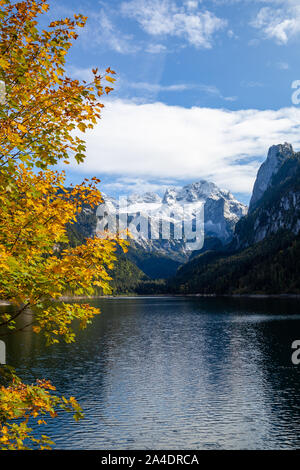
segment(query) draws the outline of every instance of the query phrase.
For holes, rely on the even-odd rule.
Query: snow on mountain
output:
[[[133,235],[135,243],[149,252],[158,252],[178,260],[184,261],[190,253],[190,249],[186,245],[186,240],[180,236],[183,219],[189,223],[192,230],[197,230],[195,219],[201,217],[201,208],[204,219],[204,235],[217,237],[224,242],[229,241],[233,235],[234,228],[239,219],[247,213],[247,207],[235,199],[231,193],[220,189],[213,183],[203,180],[187,185],[180,189],[176,188],[168,188],[162,199],[157,193],[133,194],[124,199],[117,200],[103,194],[105,205],[99,206],[97,214],[100,221],[102,214],[106,213],[107,221],[111,216],[111,220],[117,215],[124,219],[128,213],[129,229]],[[129,225],[138,213],[139,229],[143,227],[142,233],[137,233],[134,226]],[[171,227],[169,237],[168,234],[168,226]],[[166,229],[167,233],[163,233]]]

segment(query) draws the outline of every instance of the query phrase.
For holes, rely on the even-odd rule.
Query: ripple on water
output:
[[[274,303],[264,300],[263,304],[247,300],[168,298],[102,299],[99,303],[103,313],[88,330],[79,334],[77,343],[73,345],[61,345],[46,349],[41,342],[28,334],[20,336],[8,344],[9,359],[25,376],[50,377],[61,393],[75,395],[83,406],[86,417],[80,424],[74,423],[70,415],[49,421],[49,426],[42,430],[55,439],[56,448],[76,449],[242,449],[295,448],[300,446],[299,369],[290,363],[291,344],[300,329],[300,315],[285,315],[286,311],[297,313],[298,304]]]

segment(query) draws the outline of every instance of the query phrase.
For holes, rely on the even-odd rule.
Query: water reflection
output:
[[[9,362],[31,381],[33,376],[51,378],[61,393],[75,395],[84,407],[86,419],[78,425],[69,417],[53,420],[45,431],[55,439],[57,448],[142,449],[262,448],[294,448],[300,445],[299,368],[291,363],[291,344],[300,334],[299,301],[262,299],[166,298],[120,298],[97,301],[103,312],[88,330],[80,333],[75,344],[45,348],[42,338],[29,332],[10,337],[7,345]]]

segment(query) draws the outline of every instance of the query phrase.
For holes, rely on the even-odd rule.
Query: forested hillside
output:
[[[168,284],[168,290],[173,293],[222,294],[300,294],[300,267],[299,263],[300,249],[300,154],[289,152],[284,153],[289,144],[272,146],[269,152],[267,161],[262,165],[265,172],[268,168],[270,156],[272,157],[272,164],[276,169],[273,174],[269,175],[269,180],[265,190],[252,206],[250,212],[237,223],[233,240],[222,250],[213,249],[200,254],[179,269],[176,275]],[[274,165],[274,158],[278,159],[280,165]],[[257,178],[261,178],[261,171]]]
[[[300,237],[295,237],[287,232],[281,232],[244,250],[233,254],[208,251],[200,255],[179,269],[177,274],[168,285],[168,291],[173,293],[190,294],[267,294],[300,294],[300,267],[298,262],[300,255]]]

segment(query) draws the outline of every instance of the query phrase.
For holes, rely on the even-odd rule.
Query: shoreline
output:
[[[95,300],[100,299],[127,298],[137,297],[135,298],[150,297],[148,298],[155,297],[186,297],[209,298],[253,298],[260,299],[269,298],[292,299],[300,299],[300,294],[230,294],[232,295],[226,294],[221,295],[211,294],[149,294],[141,295],[133,293],[128,294],[122,294],[99,296],[82,296],[78,297],[72,296],[64,296],[59,299],[60,301],[79,300],[89,300],[87,299]]]
[[[95,296],[64,296],[55,301],[64,302],[80,300],[90,300],[107,299],[111,299],[142,298],[165,298],[169,297],[200,298],[234,298],[236,299],[240,298],[245,299],[249,298],[256,299],[285,299],[300,300],[300,294],[230,294],[232,295],[226,294],[221,295],[211,294],[150,294],[140,295],[133,293],[129,294],[119,294],[115,295]],[[8,306],[12,305],[10,301],[0,300],[0,307],[4,306]]]

